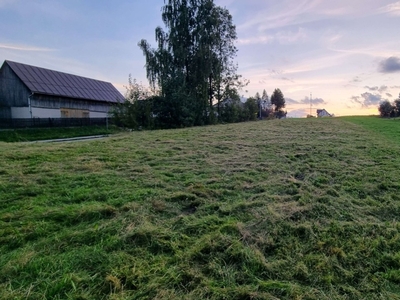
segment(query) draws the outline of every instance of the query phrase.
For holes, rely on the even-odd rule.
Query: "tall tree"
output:
[[[257,114],[257,118],[261,119],[262,117],[262,103],[260,94],[257,92],[256,91],[255,97],[254,97],[257,104],[258,111]]]
[[[271,104],[275,106],[274,107],[275,112],[278,112],[282,110],[285,106],[285,100],[283,94],[280,89],[275,89],[271,97]]]
[[[270,109],[271,107],[271,103],[269,99],[268,95],[265,89],[264,89],[262,94],[261,99],[262,100],[264,104],[266,109]]]
[[[237,66],[231,61],[236,55],[237,50],[234,44],[236,38],[236,29],[232,22],[232,18],[227,9],[216,6],[212,0],[165,0],[165,4],[162,10],[162,19],[166,28],[166,32],[160,27],[156,28],[156,39],[158,47],[153,50],[146,40],[142,40],[139,45],[145,55],[147,76],[150,83],[153,87],[158,87],[166,101],[179,108],[173,110],[183,115],[183,119],[188,119],[194,124],[199,125],[206,122],[213,108],[213,100],[217,99],[219,101],[233,90],[240,84],[240,76],[236,74]]]

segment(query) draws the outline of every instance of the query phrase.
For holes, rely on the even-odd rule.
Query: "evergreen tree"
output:
[[[280,89],[275,89],[271,97],[271,104],[274,105],[274,111],[277,112],[281,111],[285,106],[285,100],[283,94]]]
[[[261,114],[262,108],[262,103],[260,95],[257,91],[254,98],[255,99],[257,106],[257,118],[261,119],[262,113]]]
[[[264,89],[262,94],[261,99],[265,105],[266,110],[267,109],[270,109],[271,107],[271,103],[269,99],[268,95],[265,89]]]

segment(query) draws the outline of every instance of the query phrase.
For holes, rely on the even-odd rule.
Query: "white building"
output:
[[[325,109],[317,109],[317,117],[332,117],[332,114],[328,113]]]

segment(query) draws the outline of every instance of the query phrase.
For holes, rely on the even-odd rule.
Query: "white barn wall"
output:
[[[51,109],[32,107],[32,118],[61,118],[61,114],[59,109]],[[11,107],[11,114],[12,118],[17,119],[22,119],[31,118],[29,107]]]
[[[29,107],[11,107],[11,117],[15,119],[20,119],[31,118],[30,114]]]
[[[89,116],[90,114],[90,118],[106,118],[108,115],[108,113],[100,112],[94,112],[90,111]]]
[[[59,109],[50,109],[42,108],[32,107],[32,117],[35,118],[61,118],[61,113]]]
[[[32,118],[61,118],[61,113],[60,109],[51,109],[32,107]],[[22,119],[31,118],[29,107],[11,107],[11,112],[12,118],[17,119]],[[108,113],[106,112],[102,112],[90,111],[89,113],[89,117],[92,118],[104,118],[109,117]]]

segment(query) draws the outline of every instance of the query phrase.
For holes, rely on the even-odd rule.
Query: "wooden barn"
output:
[[[125,100],[121,94],[111,83],[42,68],[19,63],[5,60],[0,70],[0,119],[22,119],[45,118],[106,118],[112,106]]]

